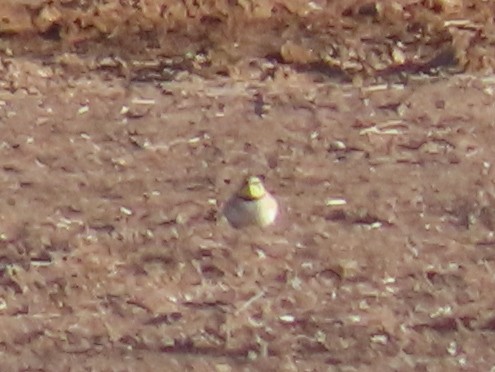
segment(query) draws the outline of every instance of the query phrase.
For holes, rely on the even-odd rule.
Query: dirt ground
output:
[[[445,78],[412,79],[405,84],[380,84],[357,88],[349,84],[313,81],[312,76],[276,65],[272,81],[262,83],[253,70],[252,80],[207,79],[185,74],[180,81],[164,83],[133,82],[93,72],[74,78],[62,68],[29,58],[12,58],[7,65],[5,81],[16,87],[1,89],[1,218],[2,234],[1,319],[2,360],[8,370],[257,370],[370,370],[455,370],[488,370],[495,360],[495,352],[489,346],[494,340],[494,275],[493,152],[494,79],[462,75]],[[247,172],[264,175],[269,189],[276,195],[284,209],[278,224],[269,229],[233,230],[217,212]]]
[[[194,65],[205,63],[199,53],[185,69],[173,61],[129,63],[95,43],[86,48],[32,53],[36,47],[14,39],[8,48],[1,44],[0,77],[0,360],[5,371],[356,371],[488,371],[495,363],[495,258],[494,109],[495,78],[488,74],[409,71],[375,79],[351,78],[344,72],[253,55],[225,71],[201,72]],[[247,174],[261,175],[283,209],[276,224],[268,228],[232,229],[220,214],[222,206]]]

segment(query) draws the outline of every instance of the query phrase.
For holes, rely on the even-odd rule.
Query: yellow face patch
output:
[[[261,180],[257,177],[252,176],[247,178],[245,182],[238,192],[238,196],[246,200],[258,200],[265,196],[266,192],[265,188]]]

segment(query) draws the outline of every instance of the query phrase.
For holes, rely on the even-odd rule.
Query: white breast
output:
[[[278,211],[278,205],[274,197],[268,193],[264,197],[258,200],[248,201],[235,196],[230,199],[226,204],[224,210],[224,215],[233,227],[240,228],[252,225],[257,225],[263,227],[271,224],[275,221]]]

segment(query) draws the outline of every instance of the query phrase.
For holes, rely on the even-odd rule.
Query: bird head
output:
[[[255,176],[250,176],[245,179],[243,184],[239,190],[237,194],[241,199],[252,201],[261,199],[266,194],[266,190],[260,178]]]

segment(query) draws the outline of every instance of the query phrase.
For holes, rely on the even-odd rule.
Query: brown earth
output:
[[[17,55],[32,52],[51,56],[63,50],[112,55],[126,61],[163,63],[166,57],[173,57],[172,64],[201,74],[216,73],[232,76],[236,74],[238,65],[247,59],[267,57],[312,71],[343,75],[358,82],[369,76],[384,76],[394,73],[415,73],[448,67],[453,70],[494,72],[495,63],[494,37],[495,33],[495,11],[490,1],[480,0],[352,0],[340,1],[318,0],[185,0],[179,1],[159,0],[131,0],[109,1],[87,0],[3,0],[0,4],[0,34],[11,37],[0,40],[0,50]],[[56,57],[57,62],[72,65],[73,59],[62,56]]]
[[[254,371],[489,370],[495,362],[495,307],[493,295],[495,288],[495,192],[493,179],[495,78],[469,73],[453,75],[440,68],[430,75],[410,70],[379,76],[376,69],[354,71],[296,63],[243,50],[243,56],[222,71],[210,53],[147,60],[128,50],[119,54],[119,43],[89,41],[80,48],[11,30],[0,64],[0,206],[0,338],[2,370]],[[247,173],[262,175],[284,209],[276,225],[266,229],[233,230],[219,214],[223,204]],[[141,35],[150,57],[154,35]],[[425,62],[436,58],[433,47]],[[174,36],[178,46],[187,40]]]

